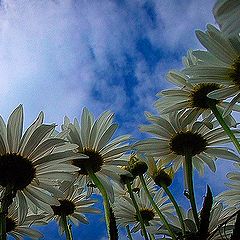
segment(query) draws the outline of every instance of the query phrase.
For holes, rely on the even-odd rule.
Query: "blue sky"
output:
[[[82,108],[86,105],[96,116],[108,108],[116,113],[116,120],[119,124],[118,134],[124,134],[129,133],[139,140],[143,135],[138,132],[138,125],[145,123],[144,111],[155,112],[152,106],[157,92],[170,86],[164,78],[168,70],[181,68],[181,58],[189,48],[193,49],[201,48],[194,34],[195,28],[204,30],[207,23],[215,23],[211,11],[214,0],[87,0],[43,0],[39,1],[31,0],[2,0],[0,10],[0,77],[1,81],[0,94],[0,114],[6,119],[14,108],[20,103],[24,104],[25,120],[26,127],[42,109],[45,114],[46,122],[54,122],[61,126],[65,114],[71,118],[80,116]],[[197,177],[197,188],[201,203],[205,188],[205,183],[211,181],[216,194],[223,188],[222,179],[227,169],[225,163],[220,162],[217,176],[207,172],[205,179]],[[95,240],[101,240],[104,235],[105,226],[100,217],[90,216],[90,226],[81,225],[75,232],[79,232],[81,237],[74,239],[93,239],[93,235],[83,235],[93,230],[93,225],[98,227],[94,231]],[[47,227],[42,228],[47,239],[59,239],[56,226],[52,224]],[[181,194],[178,185],[182,186],[181,173],[178,173],[173,190],[177,194]]]

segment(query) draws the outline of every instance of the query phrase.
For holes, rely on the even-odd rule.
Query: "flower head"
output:
[[[203,174],[204,168],[204,163],[207,164],[212,171],[216,170],[214,161],[216,157],[239,161],[239,157],[227,148],[214,146],[216,145],[229,142],[230,141],[222,128],[218,127],[214,129],[210,129],[204,124],[199,122],[189,123],[188,116],[183,112],[173,112],[166,118],[150,115],[152,114],[146,114],[147,118],[152,124],[152,125],[141,126],[141,130],[155,135],[156,137],[140,141],[135,144],[136,149],[150,156],[163,159],[163,164],[173,163],[174,169],[178,169],[183,162],[184,164],[185,154],[188,153],[193,157],[193,164],[200,173]]]
[[[71,161],[72,165],[76,166],[80,168],[78,172],[79,178],[87,183],[89,182],[89,171],[94,172],[104,186],[109,195],[111,202],[114,199],[112,186],[109,177],[115,180],[119,180],[119,174],[123,174],[127,172],[119,167],[127,164],[127,159],[123,154],[130,148],[126,142],[130,136],[128,135],[124,135],[111,140],[118,126],[113,121],[113,114],[108,111],[102,113],[100,117],[94,121],[93,115],[89,112],[87,108],[84,108],[82,113],[81,124],[75,118],[73,125],[66,116],[63,126],[63,129],[71,129],[68,138],[70,142],[78,145],[78,152],[87,155],[89,159],[83,158],[76,158]]]
[[[14,204],[12,204],[9,209],[8,214],[6,218],[6,233],[11,236],[17,240],[21,240],[25,238],[23,237],[28,237],[32,239],[39,239],[44,237],[41,233],[34,229],[30,228],[31,225],[34,224],[38,223],[44,217],[40,215],[29,215],[23,220],[18,217],[18,207]]]
[[[225,202],[227,205],[232,206],[239,208],[240,204],[240,182],[240,165],[239,163],[235,163],[237,164],[234,164],[236,168],[236,171],[230,172],[227,174],[227,178],[232,182],[228,183],[225,183],[225,184],[229,189],[219,194],[217,198]]]
[[[77,171],[78,168],[69,164],[62,163],[70,157],[72,158],[80,155],[67,150],[69,145],[59,136],[54,137],[51,135],[54,130],[55,126],[54,124],[50,125],[43,124],[43,113],[41,112],[36,119],[27,129],[23,135],[23,108],[20,104],[12,113],[9,118],[7,125],[7,127],[0,115],[0,185],[2,190],[9,188],[13,193],[13,197],[16,196],[16,201],[18,204],[19,216],[21,220],[24,220],[28,212],[28,208],[34,205],[48,212],[52,212],[51,208],[49,204],[60,204],[53,195],[54,188],[52,185],[54,179],[67,180],[73,179],[72,172]],[[62,151],[58,152],[57,147],[62,147]]]
[[[86,213],[90,213],[97,214],[101,212],[97,209],[93,208],[93,204],[97,202],[97,200],[87,198],[87,194],[84,190],[84,188],[79,188],[79,186],[68,182],[64,182],[60,184],[60,190],[64,191],[62,197],[58,199],[60,203],[60,205],[51,205],[52,211],[53,209],[53,214],[49,214],[45,217],[47,221],[54,219],[58,222],[59,226],[60,233],[62,234],[64,231],[64,227],[63,223],[62,216],[66,216],[68,221],[69,220],[74,224],[79,226],[79,222],[86,224],[90,223],[89,222],[85,215]]]
[[[240,74],[240,42],[239,38],[235,38],[230,40],[226,37],[218,30],[212,25],[208,25],[207,30],[205,33],[201,31],[196,31],[197,36],[199,40],[202,44],[208,51],[194,51],[193,53],[197,60],[197,64],[184,69],[184,73],[190,77],[188,82],[195,83],[210,83],[224,85],[228,88],[222,88],[216,89],[207,95],[210,99],[211,98],[218,100],[227,99],[227,98],[234,97],[231,101],[231,107],[239,100],[240,92],[240,82],[239,78]]]
[[[224,239],[221,237],[225,236],[228,238],[231,236],[234,225],[235,218],[230,219],[230,221],[227,221],[225,225],[220,228],[219,226],[227,220],[232,213],[234,213],[234,209],[232,208],[224,208],[223,204],[217,201],[216,201],[212,207],[210,214],[208,230],[208,236],[212,235],[210,239],[216,240],[220,240]],[[186,229],[186,235],[184,239],[201,239],[197,230],[197,227],[194,220],[193,215],[192,208],[185,212],[181,207],[181,210],[182,214],[184,221],[184,222]],[[168,218],[171,223],[173,227],[175,234],[181,238],[182,237],[181,226],[179,219],[176,215],[168,215]],[[169,233],[165,228],[163,225],[159,230],[158,234],[170,235],[169,234]]]
[[[134,224],[132,231],[136,232],[140,230],[140,223],[138,218],[133,204],[131,199],[127,196],[123,196],[117,199],[114,204],[114,210],[117,223],[121,226],[126,226],[129,224]],[[137,202],[142,219],[146,226],[147,230],[157,229],[161,224],[160,218],[152,206],[145,193],[141,188],[138,194],[134,192],[134,196]],[[163,214],[169,213],[173,212],[171,203],[167,203],[168,198],[164,197],[164,193],[161,189],[157,193],[153,194],[154,201],[158,206]]]

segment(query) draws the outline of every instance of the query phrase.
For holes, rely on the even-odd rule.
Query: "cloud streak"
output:
[[[136,47],[139,39],[146,39],[155,48],[167,47],[174,51],[179,47],[179,41],[183,45],[188,37],[189,13],[185,17],[186,21],[181,15],[184,10],[183,4],[175,9],[176,1],[169,5],[164,0],[155,5],[153,1],[111,1],[107,0],[75,1],[71,0],[59,1],[39,1],[25,0],[17,1],[2,1],[0,16],[1,21],[0,28],[0,67],[1,87],[0,92],[1,96],[0,107],[5,115],[11,111],[17,104],[24,103],[27,113],[31,115],[43,110],[47,113],[49,121],[56,121],[61,122],[63,115],[67,114],[71,116],[78,115],[84,105],[99,113],[107,108],[114,109],[120,116],[126,107],[131,108],[131,100],[138,101],[135,105],[142,109],[141,91],[148,85],[147,97],[149,106],[161,79],[156,76],[162,59],[156,58],[154,64],[145,58],[141,48]],[[207,18],[209,11],[202,17],[196,17],[196,22]],[[197,10],[190,15],[190,20],[202,13],[195,14]],[[177,22],[181,22],[181,26],[174,30]],[[195,1],[191,1],[190,6],[193,10]],[[153,64],[157,66],[150,70],[149,65]],[[140,67],[146,68],[145,72],[141,73]],[[135,95],[128,96],[131,89]],[[144,102],[144,109],[148,108]],[[179,28],[185,30],[180,32]]]

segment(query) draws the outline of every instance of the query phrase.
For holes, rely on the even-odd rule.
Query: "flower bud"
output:
[[[171,173],[172,172],[168,173],[163,169],[159,169],[158,171],[153,178],[153,179],[156,184],[157,185],[161,187],[164,185],[167,187],[169,187],[172,183],[172,178]]]
[[[134,177],[144,174],[147,170],[148,168],[147,164],[143,161],[140,160],[134,156],[132,156],[129,161],[128,165],[128,169]]]

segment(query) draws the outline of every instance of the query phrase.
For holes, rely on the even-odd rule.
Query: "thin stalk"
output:
[[[64,229],[66,236],[66,240],[73,240],[71,229],[69,223],[68,225],[67,217],[66,215],[62,215],[61,217]]]
[[[126,181],[127,188],[130,195],[130,199],[131,198],[136,211],[136,214],[141,226],[143,237],[144,235],[145,240],[148,240],[149,239],[147,234],[143,219],[142,218],[139,208],[133,193],[131,187],[131,185],[129,181]]]
[[[150,240],[155,240],[154,234],[149,234],[149,236]]]
[[[185,236],[186,232],[185,226],[184,224],[184,220],[182,214],[178,205],[174,197],[171,192],[165,184],[161,184],[161,185],[165,192],[166,193],[173,204],[175,208],[176,212],[180,222],[183,236]]]
[[[150,240],[155,240],[155,238],[154,234],[150,233],[148,233],[148,235]],[[148,223],[146,223],[146,226],[150,226],[150,224]]]
[[[6,218],[8,214],[8,209],[9,207],[12,203],[14,196],[15,198],[16,193],[11,186],[7,185],[5,190],[3,196],[1,204],[0,215],[0,240],[5,240],[7,239],[6,226]]]
[[[89,176],[94,183],[97,187],[101,193],[101,194],[103,198],[104,209],[105,213],[105,217],[107,228],[109,239],[111,239],[110,230],[110,220],[111,214],[110,209],[110,205],[106,190],[105,189],[101,182],[97,177],[92,171],[88,171]]]
[[[193,174],[192,159],[192,155],[190,153],[186,153],[185,156],[185,162],[187,183],[189,194],[189,198],[191,206],[193,212],[193,216],[198,230],[199,231],[200,222],[199,221],[196,204],[194,192],[193,183]]]
[[[231,140],[232,142],[235,146],[238,152],[240,153],[240,145],[238,140],[233,133],[230,128],[226,123],[223,118],[221,114],[218,110],[215,104],[209,104],[209,106],[219,123],[222,127]]]
[[[127,234],[129,239],[132,240],[133,240],[129,226],[128,224],[126,227]]]
[[[167,221],[154,201],[148,189],[145,181],[143,175],[140,175],[140,180],[143,187],[150,202],[157,213],[160,219],[163,223],[166,228],[171,236],[173,240],[176,240],[177,239],[175,235]]]

